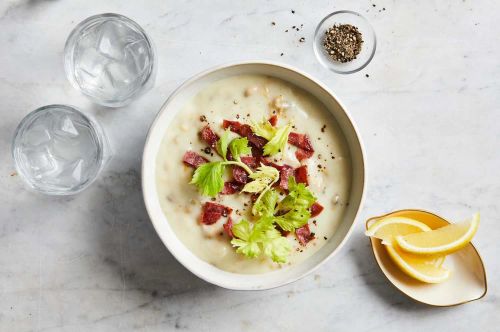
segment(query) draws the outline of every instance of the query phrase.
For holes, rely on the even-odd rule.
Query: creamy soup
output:
[[[223,270],[240,273],[263,273],[281,268],[289,264],[298,264],[317,252],[333,235],[342,219],[348,201],[351,179],[350,157],[345,140],[337,124],[327,109],[314,97],[298,87],[279,79],[258,75],[242,75],[226,78],[212,83],[201,90],[178,113],[165,134],[156,162],[156,182],[161,206],[171,226],[178,237],[193,253],[203,260]],[[301,245],[292,232],[287,237],[293,247],[287,264],[279,264],[265,257],[251,259],[237,253],[230,243],[230,239],[223,231],[224,218],[211,225],[201,224],[200,219],[203,202],[211,201],[209,197],[202,196],[196,186],[189,184],[194,170],[183,163],[182,159],[185,152],[189,150],[195,151],[211,161],[222,160],[213,150],[208,154],[203,151],[208,145],[199,138],[199,130],[208,123],[219,136],[223,133],[222,123],[224,119],[247,123],[251,120],[261,121],[274,113],[278,113],[278,125],[292,123],[294,132],[308,134],[315,151],[311,158],[299,162],[295,155],[296,147],[288,143],[285,153],[269,158],[278,164],[287,164],[294,167],[304,164],[308,166],[309,187],[324,209],[319,215],[309,220],[309,227],[315,238],[305,246]],[[251,207],[248,194],[218,195],[215,202],[233,208],[232,218],[236,224],[241,217],[252,221]]]

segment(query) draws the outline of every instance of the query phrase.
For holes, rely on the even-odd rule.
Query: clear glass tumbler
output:
[[[109,145],[105,135],[96,122],[73,107],[65,105],[48,105],[33,111],[24,118],[16,129],[12,145],[12,153],[18,175],[23,179],[30,189],[43,193],[53,195],[68,195],[78,193],[87,187],[93,182],[104,165],[111,156]]]
[[[88,18],[76,26],[67,39],[65,47],[65,70],[68,78],[73,86],[98,104],[110,107],[118,107],[126,105],[153,86],[156,67],[154,49],[152,42],[145,32],[137,23],[126,17],[118,14],[107,13],[94,16]]]

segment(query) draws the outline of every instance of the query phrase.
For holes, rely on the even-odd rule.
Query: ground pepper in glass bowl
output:
[[[373,29],[367,20],[361,14],[351,11],[344,10],[332,13],[326,16],[318,25],[316,29],[313,45],[315,54],[319,62],[325,67],[337,73],[344,74],[354,73],[366,67],[373,57],[376,49],[376,37]]]
[[[354,60],[361,51],[363,42],[362,35],[357,27],[350,24],[342,24],[340,25],[335,25],[326,30],[325,33],[323,44],[324,49],[332,59],[332,60],[344,63]]]

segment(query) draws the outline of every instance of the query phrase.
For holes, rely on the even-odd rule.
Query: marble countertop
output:
[[[178,329],[197,331],[367,331],[415,330],[492,331],[500,327],[500,223],[500,117],[498,19],[499,1],[393,1],[389,0],[359,1],[201,1],[3,0],[0,5],[0,111],[2,116],[0,135],[0,331],[162,331]],[[367,199],[350,240],[340,253],[312,275],[290,285],[269,291],[237,292],[217,288],[195,277],[176,261],[159,240],[149,220],[143,204],[140,186],[141,153],[148,127],[165,99],[182,81],[203,69],[226,62],[249,59],[273,60],[296,66],[318,78],[336,92],[360,129],[367,153],[368,175]],[[486,264],[490,292],[480,301],[452,308],[432,308],[411,301],[393,288],[378,270],[363,232],[364,219],[393,210],[411,207],[429,209],[454,221],[480,210],[483,222],[474,241]],[[92,187],[74,197],[54,198],[26,192],[15,172],[10,156],[10,143],[16,125],[31,110],[50,103],[69,103],[95,115],[104,127],[117,154]],[[84,18],[101,12],[117,12],[131,17],[145,28],[156,44],[159,69],[154,89],[126,108],[106,109],[92,104],[69,85],[62,66],[63,45],[71,29]],[[311,43],[315,26],[328,12],[341,9],[360,11],[372,22],[378,36],[378,50],[371,64],[359,73],[343,76],[326,71],[315,60]],[[301,32],[285,32],[290,26],[304,24]]]

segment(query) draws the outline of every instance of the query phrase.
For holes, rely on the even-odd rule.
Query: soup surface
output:
[[[259,75],[241,75],[218,80],[203,88],[183,107],[173,120],[164,136],[156,162],[156,182],[161,206],[171,226],[178,237],[197,257],[221,269],[232,272],[253,274],[269,272],[290,264],[297,264],[314,254],[332,237],[344,214],[350,189],[351,177],[350,157],[345,140],[337,124],[327,109],[313,96],[301,89],[280,79]],[[297,167],[307,165],[309,187],[324,209],[319,215],[309,220],[309,227],[315,238],[305,245],[301,245],[293,232],[286,236],[293,247],[287,264],[279,264],[264,256],[251,259],[236,252],[223,228],[225,217],[210,226],[199,222],[203,204],[212,199],[201,195],[197,187],[190,183],[194,170],[183,163],[183,156],[186,151],[194,151],[210,161],[222,160],[214,151],[207,148],[207,144],[200,139],[199,132],[208,123],[213,131],[220,136],[224,131],[222,124],[224,119],[245,123],[267,119],[274,114],[278,116],[278,126],[291,123],[295,132],[307,134],[314,148],[314,156],[299,162],[295,154],[297,147],[287,143],[286,151],[270,158],[273,162]],[[248,194],[217,195],[214,202],[233,208],[232,217],[235,224],[242,218],[252,221],[251,206]]]

